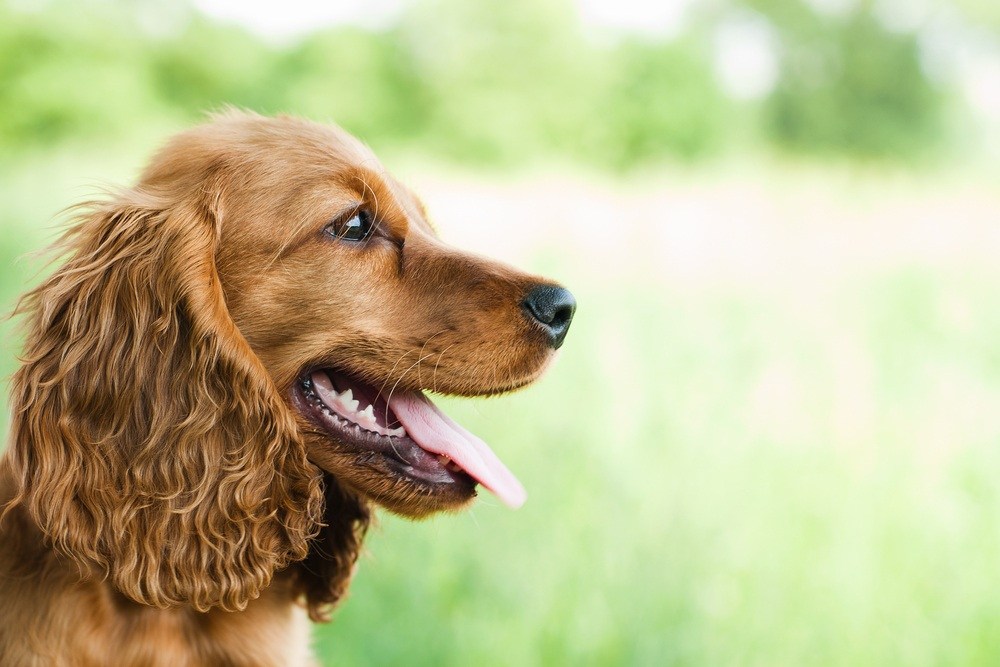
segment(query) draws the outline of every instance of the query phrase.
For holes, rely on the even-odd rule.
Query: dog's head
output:
[[[299,120],[231,113],[176,137],[155,158],[136,187],[90,209],[66,237],[67,261],[25,300],[23,309],[31,314],[23,366],[15,377],[11,460],[20,496],[56,548],[89,570],[105,571],[124,594],[149,605],[241,608],[267,585],[275,570],[309,557],[306,592],[316,604],[339,597],[354,560],[370,500],[409,517],[460,507],[474,496],[477,482],[514,507],[524,501],[523,488],[484,443],[440,412],[422,392],[485,396],[525,386],[541,374],[566,334],[575,307],[571,295],[556,284],[448,247],[438,239],[418,198],[384,171],[370,151],[343,131]]]
[[[226,143],[206,153],[205,170],[216,160],[217,177],[229,182],[216,204],[221,228],[217,265],[230,316],[297,415],[311,460],[350,488],[397,512],[413,516],[461,505],[472,496],[476,480],[509,504],[519,505],[525,492],[484,443],[440,413],[421,391],[468,395],[494,394],[523,386],[539,376],[564,338],[573,313],[573,298],[562,288],[499,263],[450,248],[438,239],[417,196],[386,173],[371,152],[343,131],[289,119],[269,120],[242,117],[225,121]],[[213,141],[216,125],[180,137],[143,178],[148,183],[170,182],[180,160]]]

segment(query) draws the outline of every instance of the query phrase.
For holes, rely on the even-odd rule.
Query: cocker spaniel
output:
[[[385,172],[368,148],[339,129],[288,117],[270,118],[232,110],[173,138],[153,159],[135,187],[85,205],[59,244],[60,262],[51,277],[25,296],[19,307],[26,326],[25,348],[12,383],[11,441],[0,463],[0,665],[310,665],[308,617],[321,621],[346,590],[374,504],[412,518],[462,507],[474,497],[478,483],[513,507],[526,499],[522,486],[483,442],[440,412],[422,391],[477,397],[519,388],[538,378],[565,337],[576,305],[569,292],[551,282],[449,247],[438,239],[417,196]]]

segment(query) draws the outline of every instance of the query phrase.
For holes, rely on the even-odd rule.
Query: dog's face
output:
[[[512,506],[522,503],[525,492],[484,443],[439,412],[421,392],[428,391],[469,396],[494,394],[522,387],[539,377],[562,342],[575,308],[571,295],[551,282],[449,247],[438,239],[417,196],[387,174],[367,149],[343,131],[290,119],[244,119],[234,124],[217,149],[216,168],[221,184],[217,216],[221,229],[216,262],[229,313],[294,413],[312,462],[357,492],[397,512],[413,516],[461,506],[472,498],[478,481]],[[203,137],[197,146],[209,151],[214,149]],[[511,233],[522,233],[512,220]]]
[[[411,517],[468,503],[478,482],[512,506],[524,501],[524,489],[484,443],[438,411],[421,390],[464,395],[494,394],[521,386],[539,377],[566,333],[575,305],[567,290],[495,263],[453,250],[438,241],[417,199],[384,171],[364,147],[340,130],[288,118],[270,119],[234,111],[177,136],[158,152],[136,186],[84,205],[59,246],[63,262],[21,301],[27,323],[22,365],[12,378],[11,445],[4,457],[21,503],[54,548],[83,572],[106,578],[132,601],[159,607],[240,610],[270,585],[274,573],[304,561],[291,575],[315,620],[344,593],[370,517],[369,500]]]

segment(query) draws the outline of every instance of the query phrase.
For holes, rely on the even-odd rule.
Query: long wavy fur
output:
[[[162,608],[189,605],[198,610],[240,610],[263,591],[276,571],[306,557],[323,524],[324,486],[320,471],[308,462],[293,419],[272,382],[227,313],[214,262],[218,223],[208,187],[185,199],[168,190],[137,189],[118,193],[110,201],[90,203],[61,242],[64,264],[19,304],[28,325],[23,363],[12,380],[12,466],[16,480],[16,496],[8,506],[23,505],[57,551],[78,566],[85,577],[107,577],[117,590],[137,602]],[[321,617],[320,606],[337,598],[349,574],[337,565],[306,587],[313,617]],[[359,507],[340,529],[344,559],[354,562],[368,511]]]

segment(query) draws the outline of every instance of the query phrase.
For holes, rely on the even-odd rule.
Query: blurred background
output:
[[[0,0],[0,305],[6,312],[43,267],[28,254],[52,240],[63,208],[108,183],[129,183],[162,140],[227,104],[338,122],[370,143],[388,167],[422,194],[446,239],[564,281],[578,296],[579,312],[558,364],[540,384],[509,397],[444,403],[452,415],[491,442],[529,489],[528,505],[513,513],[486,495],[470,511],[414,524],[385,515],[371,536],[349,599],[316,635],[318,652],[328,664],[527,665],[996,665],[1000,661],[1000,13],[996,0],[572,0],[312,2]],[[15,326],[3,324],[0,372],[11,373],[19,345]]]

